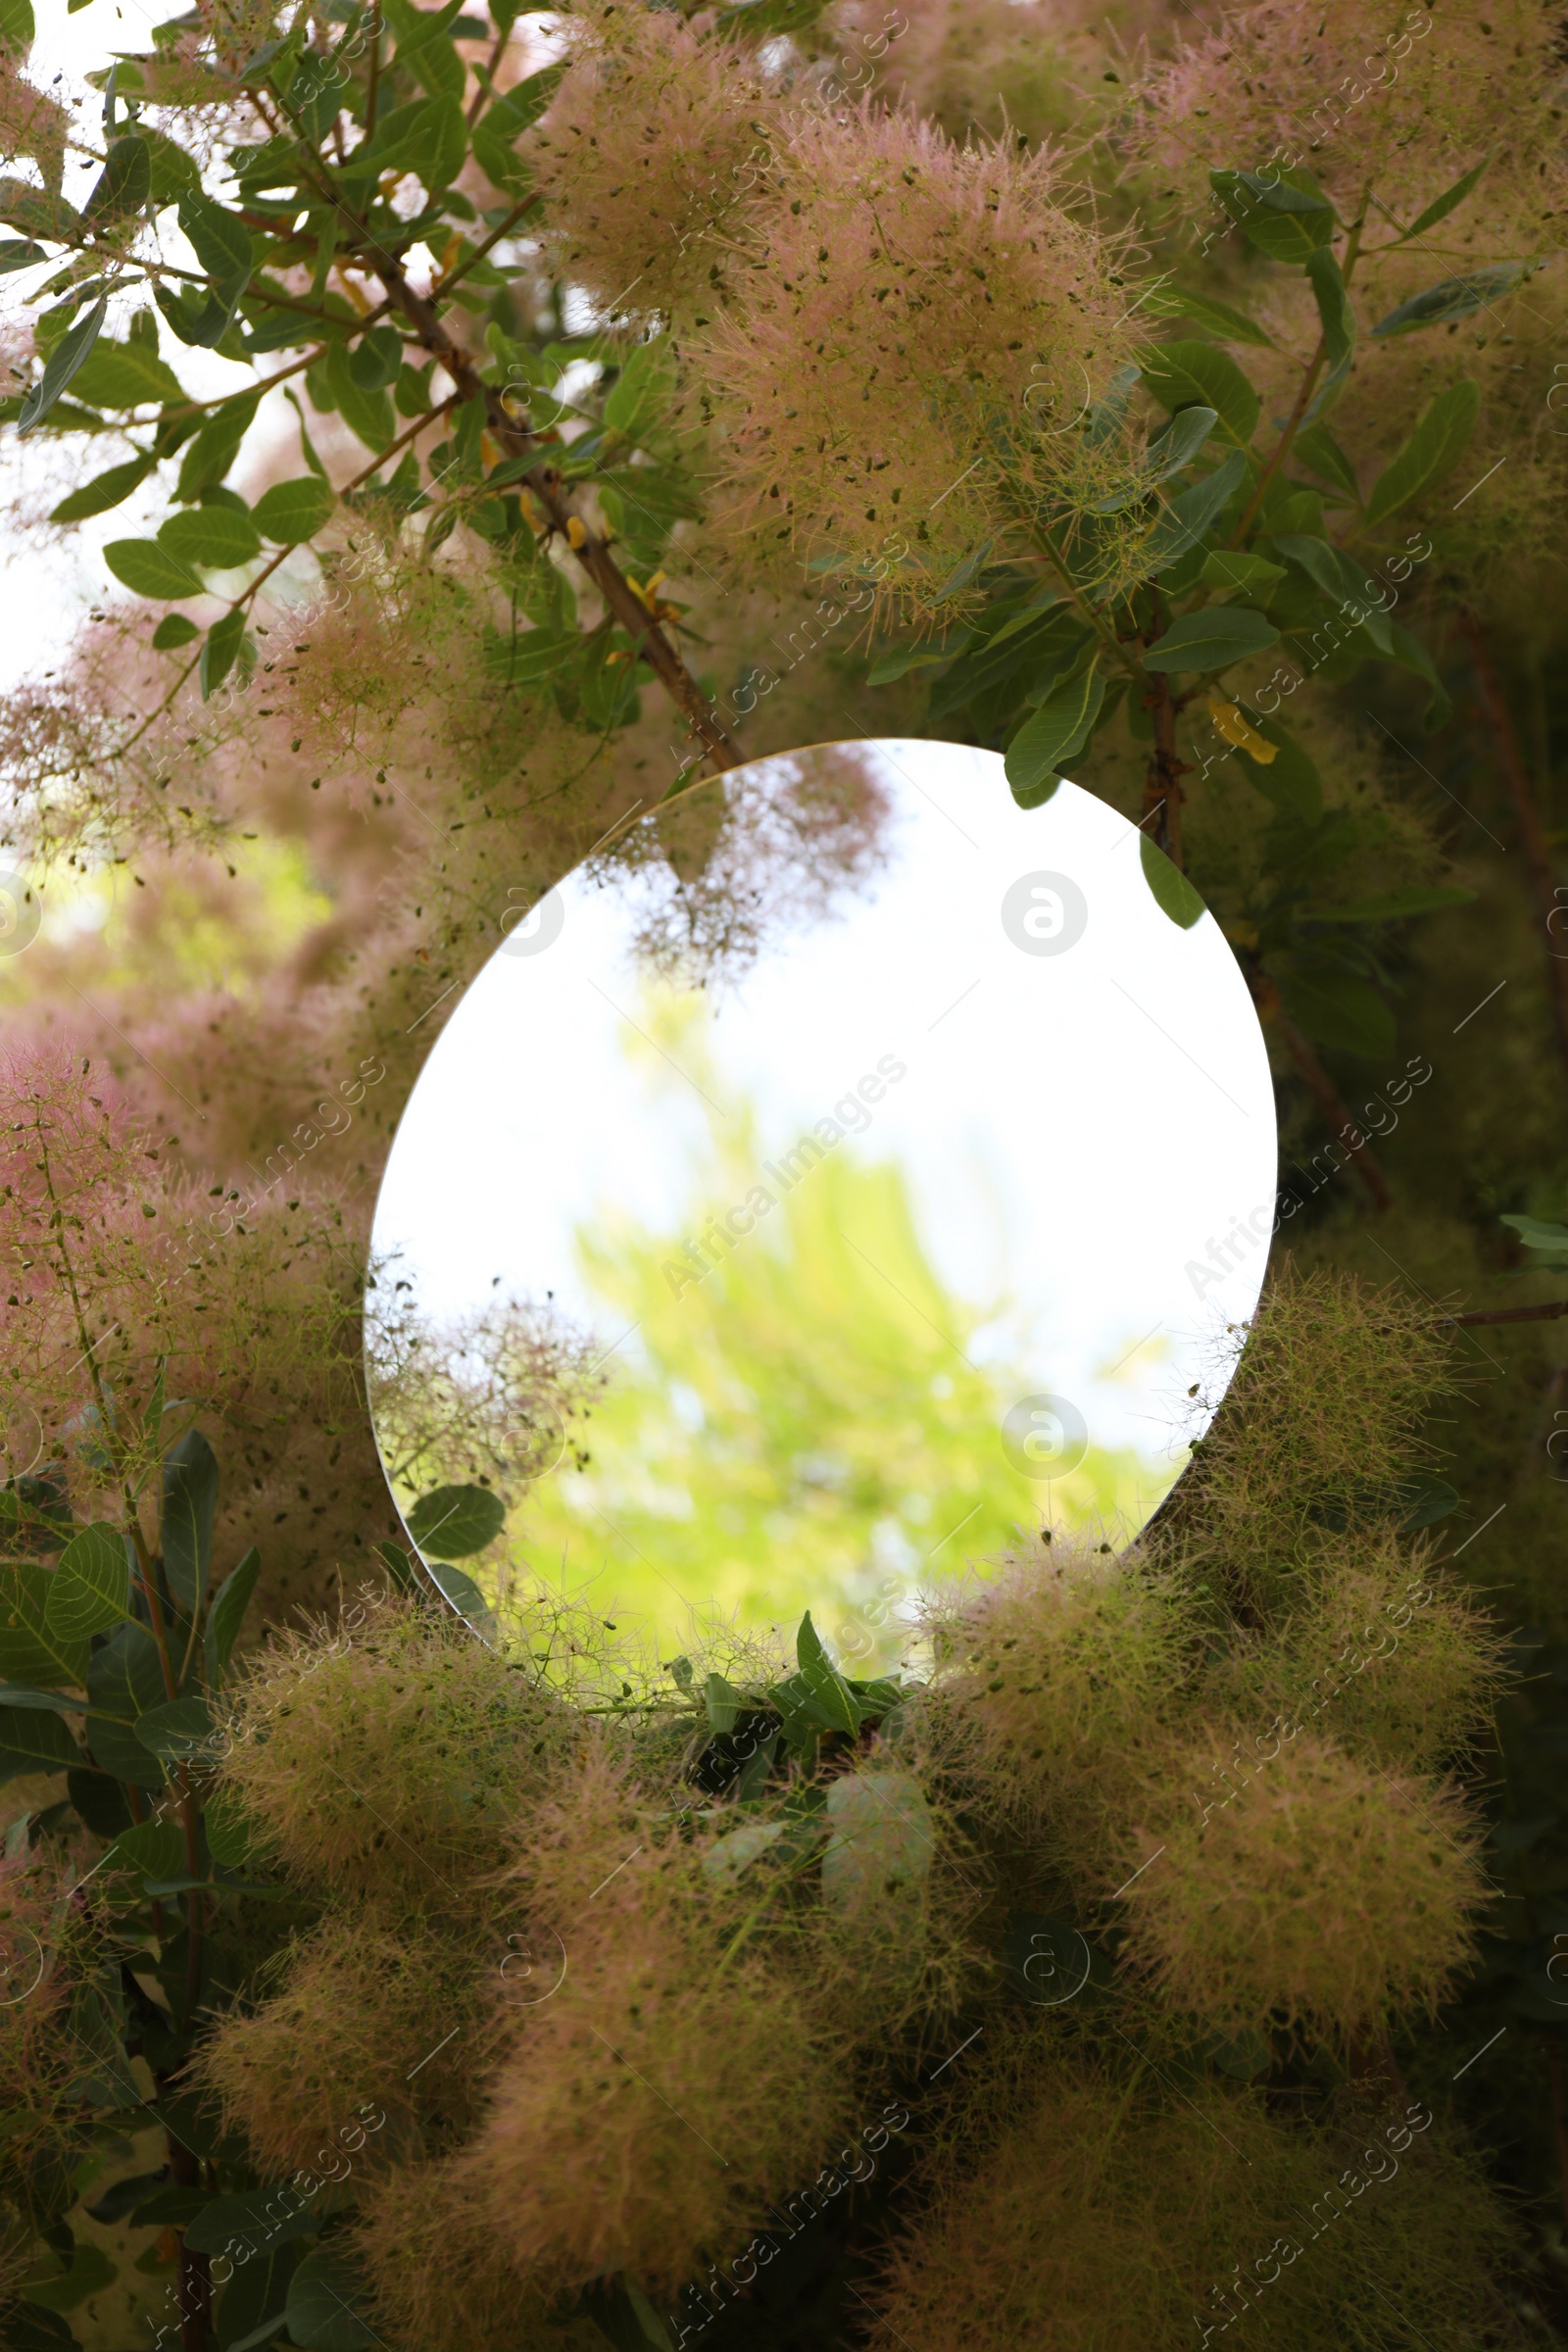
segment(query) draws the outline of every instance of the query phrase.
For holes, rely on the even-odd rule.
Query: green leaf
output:
[[[1518,262],[1499,265],[1475,272],[1446,278],[1406,301],[1376,323],[1371,332],[1374,339],[1390,339],[1428,326],[1457,319],[1500,299],[1532,273],[1533,264]]]
[[[260,1554],[252,1545],[216,1592],[204,1637],[208,1685],[215,1690],[220,1687],[259,1576]]]
[[[105,562],[114,576],[138,596],[161,601],[172,601],[205,593],[205,582],[187,565],[180,564],[167,548],[155,542],[139,540],[122,540],[106,543],[103,552]]]
[[[162,652],[175,650],[189,643],[200,634],[198,624],[186,615],[172,613],[164,617],[157,625],[151,641],[153,649]]]
[[[34,1686],[81,1686],[88,1669],[88,1642],[85,1637],[66,1636],[47,1625],[46,1608],[55,1571],[33,1562],[12,1562],[0,1567],[0,1675]]]
[[[225,506],[216,504],[173,514],[160,526],[157,543],[179,564],[224,570],[242,565],[260,554],[261,536],[249,515]]]
[[[1451,700],[1429,652],[1413,634],[1398,623],[1391,621],[1389,625],[1392,659],[1424,678],[1434,690],[1423,717],[1424,727],[1429,733],[1446,723],[1452,713]]]
[[[87,1713],[87,1702],[64,1691],[34,1689],[23,1683],[0,1683],[0,1703],[67,1715]]]
[[[28,433],[41,423],[86,361],[101,330],[107,312],[108,297],[102,295],[89,312],[57,342],[47,362],[42,375],[25,396],[18,420],[18,435]]]
[[[506,1515],[503,1500],[493,1490],[476,1486],[447,1485],[420,1496],[405,1515],[409,1532],[421,1550],[437,1552],[442,1558],[465,1558],[481,1550],[503,1531]]]
[[[205,1597],[211,1570],[212,1536],[219,1482],[218,1462],[208,1442],[200,1432],[192,1428],[165,1457],[163,1468],[162,1545],[165,1574],[174,1598],[187,1616],[195,1617]]]
[[[290,2282],[286,2306],[287,2325],[292,2341],[306,2352],[364,2352],[380,2341],[353,2308],[364,2289],[358,2272],[337,2246],[321,2246],[303,2260]]]
[[[1148,444],[1143,465],[1130,480],[1102,499],[1093,502],[1091,512],[1111,514],[1148,496],[1155,486],[1187,468],[1204,445],[1217,420],[1216,412],[1200,405],[1180,409],[1165,429]]]
[[[286,2293],[299,2258],[296,2245],[280,2237],[237,2270],[222,2290],[216,2317],[216,2344],[219,2352],[261,2352],[261,2348],[273,2342],[286,2325]]]
[[[1328,245],[1322,245],[1306,258],[1305,268],[1318,310],[1327,356],[1332,366],[1338,368],[1348,360],[1355,341],[1355,321],[1339,264]]]
[[[1524,1247],[1552,1264],[1568,1265],[1568,1227],[1540,1220],[1528,1215],[1506,1214],[1500,1221],[1514,1230]]]
[[[44,1607],[49,1632],[71,1640],[80,1640],[106,1630],[129,1616],[130,1577],[124,1539],[119,1527],[100,1521],[78,1531],[65,1547],[56,1570]]]
[[[494,1614],[486,1597],[477,1584],[465,1570],[453,1563],[442,1560],[424,1562],[427,1575],[448,1605],[487,1642],[491,1640],[495,1625]]]
[[[1221,590],[1240,591],[1263,588],[1287,576],[1286,567],[1272,563],[1255,554],[1217,550],[1207,553],[1200,576],[1203,583]]]
[[[12,240],[0,239],[0,276],[49,258],[46,248],[28,240]]]
[[[59,2278],[21,2287],[19,2291],[27,2303],[48,2312],[61,2313],[73,2309],[113,2283],[119,2275],[116,2264],[101,2246],[87,2239],[75,2244],[69,2270]]]
[[[302,453],[311,471],[324,483],[328,480],[327,471],[311,439],[304,413],[298,399],[291,388],[285,387],[284,398],[295,411],[299,423]]]
[[[843,1913],[914,1886],[928,1874],[936,1848],[935,1828],[927,1801],[915,1775],[897,1769],[844,1773],[831,1783],[824,1807],[831,1834],[821,1861],[822,1892],[829,1906]]]
[[[216,1863],[225,1869],[242,1869],[253,1861],[251,1822],[243,1807],[231,1793],[220,1791],[207,1801],[203,1818],[209,1848]]]
[[[132,1824],[132,1818],[121,1784],[97,1770],[87,1768],[84,1764],[67,1771],[68,1797],[83,1822],[96,1836],[111,1841]]]
[[[121,1625],[89,1659],[84,1684],[93,1714],[88,1719],[87,1738],[93,1759],[104,1771],[143,1788],[162,1788],[165,1775],[134,1735],[135,1718],[166,1700],[168,1695],[156,1642],[146,1627],[134,1622]]]
[[[1293,445],[1293,455],[1322,479],[1345,489],[1350,498],[1359,505],[1359,488],[1355,469],[1347,454],[1325,425],[1317,424],[1298,432]]]
[[[49,520],[58,523],[80,521],[112,510],[132,493],[155,467],[156,458],[145,455],[109,469],[67,496],[51,511]]]
[[[895,682],[912,670],[941,663],[950,660],[962,649],[960,644],[950,641],[943,645],[911,640],[883,652],[876,660],[868,674],[867,683],[874,686]],[[972,633],[966,630],[960,633],[966,643]]]
[[[703,1855],[702,1866],[705,1876],[722,1883],[731,1883],[755,1860],[787,1835],[791,1826],[787,1821],[777,1820],[768,1822],[751,1821],[716,1840]]]
[[[140,212],[150,198],[152,182],[152,155],[147,139],[132,132],[114,140],[108,148],[105,166],[82,206],[83,220],[117,220]]]
[[[9,176],[0,177],[0,222],[20,230],[24,236],[72,245],[78,241],[81,231],[80,216],[64,198]]]
[[[1444,476],[1459,459],[1472,436],[1480,405],[1479,387],[1471,379],[1463,379],[1447,388],[1428,405],[1411,436],[1377,480],[1366,503],[1368,524],[1377,524]]]
[[[815,1708],[830,1727],[854,1733],[858,1731],[861,1717],[859,1705],[845,1680],[829,1660],[808,1611],[804,1616],[796,1638],[800,1675]]]
[[[250,232],[239,219],[207,196],[195,190],[181,199],[178,208],[179,224],[213,284],[214,294],[231,315],[249,281],[253,266],[254,249]]]
[[[1395,1050],[1396,1025],[1393,1011],[1371,984],[1351,974],[1302,967],[1287,956],[1270,966],[1289,1016],[1317,1044],[1371,1059],[1383,1059]]]
[[[410,11],[409,28],[400,36],[394,55],[394,66],[410,74],[432,96],[460,98],[466,85],[466,70],[453,45],[450,28],[462,12],[463,0],[444,0],[444,4],[429,12]]]
[[[77,395],[96,407],[122,410],[155,403],[177,403],[184,399],[183,389],[173,371],[159,357],[155,347],[134,338],[123,343],[101,341],[82,368],[76,385]]]
[[[1188,879],[1159,847],[1146,835],[1140,834],[1140,857],[1143,872],[1156,903],[1173,923],[1184,930],[1191,929],[1206,911],[1204,903]]]
[[[229,674],[240,655],[244,641],[247,613],[237,608],[222,615],[210,629],[199,660],[198,676],[202,698],[205,703]]]
[[[185,2243],[195,2252],[218,2256],[233,2245],[247,2249],[250,2254],[259,2254],[268,2244],[318,2233],[322,2220],[308,2204],[281,2220],[267,2210],[277,2202],[278,2192],[274,2187],[214,2197],[185,2227]]]
[[[374,138],[358,149],[348,162],[349,176],[390,172],[415,173],[432,196],[447,187],[460,171],[467,150],[468,130],[462,106],[457,96],[437,96],[395,109],[378,123]]]
[[[333,344],[323,364],[325,381],[339,415],[363,444],[373,452],[381,452],[396,436],[396,423],[391,402],[386,392],[364,392],[353,377],[349,346],[343,343]]]
[[[54,1773],[77,1766],[82,1762],[81,1750],[59,1713],[27,1707],[0,1706],[0,1782],[35,1773]]]
[[[250,391],[222,404],[197,432],[182,458],[176,495],[181,502],[195,501],[204,490],[222,481],[237,455],[257,412],[261,394]]]
[[[1278,641],[1279,631],[1260,614],[1239,606],[1208,607],[1180,617],[1142,657],[1145,666],[1161,672],[1217,670],[1265,649]]]
[[[741,1695],[720,1673],[710,1672],[705,1688],[708,1718],[710,1730],[716,1735],[731,1732],[743,1702]]]
[[[140,1822],[120,1836],[105,1861],[108,1870],[128,1870],[145,1879],[163,1880],[179,1875],[184,1869],[187,1857],[182,1830],[176,1822]]]
[[[1490,152],[1478,165],[1464,174],[1426,208],[1396,242],[1406,242],[1424,233],[1455,210],[1478,182],[1493,158]]]
[[[616,2352],[675,2352],[674,2339],[642,2290],[625,2277],[594,2279],[582,2293],[581,2306],[594,2328]],[[693,2331],[682,2324],[684,2337]]]
[[[1250,442],[1260,412],[1259,397],[1233,358],[1210,343],[1189,340],[1163,343],[1140,354],[1141,377],[1153,397],[1171,413],[1192,405],[1212,409],[1219,417],[1221,431],[1242,449]]]
[[[1242,450],[1233,450],[1219,467],[1169,502],[1152,529],[1142,558],[1145,575],[1152,578],[1167,571],[1197,547],[1214,523],[1248,473],[1248,461]]]
[[[1248,710],[1248,723],[1275,749],[1275,760],[1266,764],[1254,761],[1243,747],[1239,752],[1247,777],[1277,809],[1315,828],[1323,813],[1323,789],[1320,774],[1311,759],[1279,720]]]
[[[1057,789],[1060,765],[1083,748],[1098,718],[1104,698],[1105,680],[1094,662],[1056,685],[1015,734],[1005,750],[1004,770],[1014,800],[1020,808],[1032,808],[1043,805]]]
[[[329,485],[310,474],[273,485],[258,500],[252,512],[255,524],[265,538],[287,546],[310,540],[327,523],[335,510],[336,502]]]
[[[352,377],[362,391],[384,390],[393,384],[403,364],[404,342],[394,327],[382,326],[369,329],[351,347],[349,367]]]
[[[138,1716],[134,1724],[135,1737],[150,1753],[165,1762],[182,1763],[205,1752],[212,1740],[215,1726],[206,1701],[194,1695],[164,1702]]]
[[[174,203],[185,194],[200,188],[200,168],[195,158],[164,132],[151,127],[144,122],[137,127],[149,147],[151,166],[151,195],[155,211]]]
[[[1381,589],[1347,553],[1327,541],[1306,535],[1275,534],[1274,546],[1343,610],[1348,606],[1362,616],[1355,625],[1363,627],[1379,652],[1387,658],[1393,655],[1392,626],[1387,612],[1380,608]]]
[[[1311,908],[1312,922],[1377,922],[1399,920],[1474,902],[1477,893],[1460,885],[1418,887],[1371,896],[1329,909]]]
[[[1229,171],[1210,171],[1209,181],[1221,203],[1256,250],[1278,261],[1304,266],[1313,252],[1329,243],[1337,226],[1334,210],[1305,172],[1284,172],[1273,183],[1257,173]]]
[[[34,12],[30,0],[0,0],[0,47],[16,64],[24,63],[35,37]]]
[[[1162,288],[1158,295],[1141,307],[1157,316],[1186,318],[1221,340],[1274,349],[1273,338],[1250,317],[1209,295],[1186,288]]]
[[[485,109],[471,134],[473,157],[494,186],[507,192],[518,192],[527,185],[527,172],[514,151],[516,138],[544,113],[565,70],[564,64],[548,67],[519,83]]]

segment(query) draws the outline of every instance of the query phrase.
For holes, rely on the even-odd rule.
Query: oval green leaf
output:
[[[173,514],[160,528],[157,542],[178,562],[215,569],[230,569],[249,562],[261,551],[261,536],[251,516],[222,504]]]
[[[1150,348],[1139,355],[1142,377],[1151,394],[1172,413],[1194,405],[1213,410],[1220,420],[1220,429],[1236,446],[1245,448],[1253,437],[1260,411],[1260,398],[1237,363],[1215,345],[1196,340],[1178,340]]]
[[[1140,835],[1140,857],[1142,869],[1155,902],[1172,922],[1184,930],[1193,928],[1206,910],[1204,902],[1188,879],[1165,854],[1149,837]]]
[[[354,2310],[355,2299],[363,2289],[357,2272],[337,2248],[323,2245],[302,2261],[289,2285],[286,2309],[287,2328],[292,2341],[306,2352],[364,2352],[380,2340]]]
[[[475,1486],[443,1486],[419,1497],[406,1515],[406,1523],[416,1545],[444,1560],[466,1557],[481,1550],[500,1534],[505,1523],[505,1506],[495,1491]]]
[[[1413,433],[1383,472],[1370,493],[1366,509],[1368,523],[1376,524],[1437,481],[1453,466],[1469,441],[1479,413],[1480,393],[1476,382],[1463,378],[1439,395],[1424,412]]]
[[[1279,631],[1261,615],[1243,607],[1211,607],[1180,617],[1143,656],[1144,666],[1162,672],[1218,670],[1237,661],[1262,651],[1278,641]]]
[[[153,469],[156,462],[152,456],[145,456],[109,469],[67,496],[50,512],[51,522],[63,523],[83,520],[112,510],[132,493]]]
[[[264,537],[278,544],[291,545],[310,540],[325,525],[335,509],[336,501],[330,485],[311,474],[274,485],[258,500],[252,514],[255,524]]]
[[[102,553],[112,574],[136,595],[162,601],[184,599],[206,592],[202,579],[188,564],[179,563],[166,547],[151,541],[123,540],[107,543]]]
[[[123,1538],[117,1527],[100,1521],[78,1531],[65,1547],[48,1590],[44,1615],[50,1632],[69,1639],[82,1639],[106,1630],[129,1616],[130,1576]]]

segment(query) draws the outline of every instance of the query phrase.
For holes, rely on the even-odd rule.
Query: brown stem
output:
[[[1525,855],[1531,893],[1543,928],[1549,974],[1548,987],[1559,1052],[1568,1070],[1568,959],[1553,954],[1551,919],[1564,904],[1556,896],[1550,853],[1514,723],[1482,624],[1474,611],[1462,608],[1457,620],[1469,649],[1480,695],[1513,808],[1520,845]]]
[[[520,478],[544,512],[552,530],[564,538],[612,616],[624,629],[685,717],[713,766],[722,770],[741,764],[745,756],[730,737],[669,639],[612,559],[607,542],[583,522],[558,470],[542,460]],[[495,442],[512,456],[524,456],[537,447],[532,431],[516,424],[507,413],[501,389],[483,383],[471,360],[453,342],[430,302],[413,291],[397,262],[382,258],[374,264],[392,304],[410,320],[423,349],[442,365],[463,401],[482,401],[488,428]]]
[[[1263,974],[1253,978],[1252,987],[1261,1019],[1272,1019],[1292,1060],[1336,1136],[1349,1148],[1355,1169],[1379,1212],[1386,1210],[1394,1203],[1388,1183],[1362,1133],[1306,1038],[1289,1018],[1272,984]]]
[[[1152,694],[1144,696],[1145,705],[1152,712],[1155,746],[1149,762],[1140,827],[1179,868],[1183,861],[1181,811],[1185,796],[1180,779],[1192,766],[1179,758],[1176,737],[1177,712],[1167,676],[1155,673]]]
[[[1458,1325],[1506,1324],[1558,1319],[1568,1314],[1568,1299],[1544,1304],[1522,1306],[1510,1309],[1481,1310],[1437,1319],[1444,1325]]]
[[[531,194],[515,207],[466,259],[453,268],[451,271],[432,285],[429,298],[432,303],[446,299],[452,288],[531,212],[541,202],[537,194]]]
[[[487,98],[492,94],[494,75],[502,60],[510,38],[510,31],[504,30],[498,34],[484,68],[475,70],[476,89],[467,109],[466,119],[470,128],[475,123]]]
[[[1233,550],[1242,547],[1256,515],[1289,451],[1327,359],[1327,341],[1320,337],[1315,353],[1302,379],[1297,398],[1278,442],[1264,466],[1253,493],[1227,546]]]
[[[176,2289],[182,2352],[210,2352],[212,2314],[212,2283],[210,2256],[188,2247],[182,2229],[180,2232]],[[178,2187],[201,2188],[201,2161],[171,2132],[165,2133],[172,2182]]]

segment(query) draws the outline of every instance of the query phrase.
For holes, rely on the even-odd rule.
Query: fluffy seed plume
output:
[[[1127,1842],[1125,1868],[1140,1874],[1127,1892],[1130,1959],[1152,1977],[1168,2004],[1220,2030],[1288,2025],[1345,2041],[1363,2035],[1396,2008],[1433,2011],[1450,1988],[1473,1949],[1469,1916],[1484,1896],[1475,1827],[1454,1790],[1407,1773],[1395,1775],[1351,1758],[1330,1738],[1301,1729],[1238,1784],[1216,1780],[1213,1761],[1234,1745],[1219,1735],[1169,1757],[1167,1785],[1181,1808]],[[1152,1849],[1165,1850],[1146,1869]]]
[[[808,560],[829,553],[861,565],[915,608],[938,606],[955,570],[984,546],[999,554],[1030,551],[1030,522],[1043,485],[1065,468],[1072,426],[1125,351],[1127,304],[1114,246],[1066,210],[1053,162],[1004,145],[956,146],[917,119],[861,110],[840,119],[802,118],[781,160],[783,195],[766,221],[767,270],[692,357],[717,396],[729,431],[717,461],[731,523]]]
[[[527,1852],[512,1883],[532,1938],[558,1940],[565,1961],[560,1987],[540,2000],[529,1979],[512,2015],[513,2042],[495,2080],[488,2123],[457,2164],[471,2200],[521,2268],[551,2291],[565,2293],[606,2273],[626,2270],[650,2291],[674,2291],[711,2254],[762,2225],[768,2202],[813,2180],[850,2123],[854,2089],[832,2021],[816,2016],[807,1988],[747,1940],[746,1920],[757,1890],[702,1866],[708,1839],[690,1843],[637,1798],[621,1768],[601,1754],[568,1779],[529,1824]]]
[[[778,119],[776,102],[737,47],[700,37],[676,15],[599,2],[577,16],[570,70],[542,126],[528,144],[530,167],[546,202],[550,243],[561,269],[620,316],[689,318],[695,305],[712,305],[735,267],[737,237],[744,236],[771,169]]]
[[[319,1872],[347,1889],[426,1907],[453,1896],[458,1886],[506,1859],[511,1820],[573,1737],[564,1705],[512,1670],[456,1619],[437,1619],[393,1600],[363,1602],[363,1622],[283,1636],[255,1659],[237,1691],[233,1744],[224,1773],[284,1862],[310,1884]]]

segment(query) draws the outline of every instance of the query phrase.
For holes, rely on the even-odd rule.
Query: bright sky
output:
[[[749,1095],[758,1109],[763,1161],[790,1146],[889,1056],[907,1067],[840,1151],[903,1164],[927,1250],[948,1288],[976,1304],[1005,1301],[994,1348],[1084,1411],[1092,1440],[1168,1463],[1188,1421],[1187,1388],[1211,1376],[1215,1335],[1254,1306],[1272,1219],[1276,1148],[1273,1100],[1262,1037],[1240,969],[1211,916],[1183,932],[1156,906],[1141,872],[1137,834],[1107,805],[1068,784],[1034,813],[1016,808],[999,756],[923,741],[886,746],[893,855],[882,872],[836,916],[790,933],[715,1006],[709,1046],[725,1086]],[[501,1284],[600,1328],[604,1315],[577,1276],[573,1235],[611,1210],[664,1231],[685,1220],[707,1118],[694,1074],[667,1067],[647,1044],[646,982],[631,965],[629,901],[571,877],[561,887],[561,935],[538,955],[499,951],[466,993],[420,1076],[395,1142],[375,1219],[375,1247],[401,1250],[422,1305],[440,1316],[482,1302]],[[1022,876],[1062,875],[1083,894],[1086,928],[1065,954],[1025,954],[1004,928],[1003,900]],[[1218,1260],[1209,1250],[1250,1217],[1261,1238]]]

